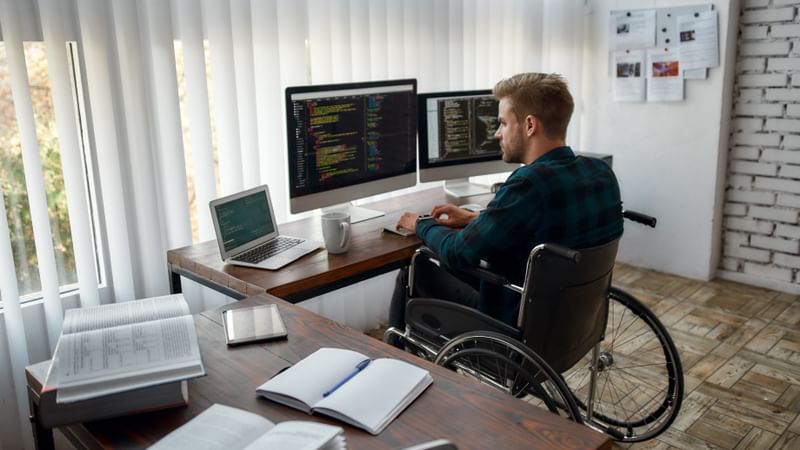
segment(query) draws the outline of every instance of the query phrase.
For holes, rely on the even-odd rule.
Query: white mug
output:
[[[349,249],[351,237],[350,224],[350,215],[343,212],[324,213],[321,217],[322,230],[326,249],[330,254],[338,254],[346,252]]]

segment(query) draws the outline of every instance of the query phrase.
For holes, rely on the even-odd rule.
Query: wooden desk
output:
[[[382,231],[384,226],[394,226],[404,211],[429,212],[435,205],[450,202],[458,204],[473,203],[487,204],[493,196],[488,195],[459,199],[449,198],[442,188],[434,188],[397,197],[363,206],[386,212],[384,216],[352,225],[352,242],[349,251],[340,255],[329,255],[323,248],[277,271],[271,271],[228,265],[222,262],[216,240],[168,251],[167,255],[171,277],[173,293],[180,292],[180,276],[184,276],[235,298],[240,298],[266,292],[293,302],[303,300],[390,271],[406,264],[421,243],[415,236],[403,237]],[[323,241],[319,216],[281,225],[280,233]]]
[[[190,405],[186,407],[101,421],[65,428],[64,432],[75,443],[88,448],[141,448],[152,444],[214,403],[220,403],[255,412],[275,422],[287,420],[312,420],[344,427],[348,449],[395,449],[440,438],[450,439],[459,449],[572,448],[592,448],[609,449],[611,445],[607,437],[588,428],[568,421],[539,408],[508,396],[476,381],[432,364],[270,295],[263,294],[232,305],[238,307],[259,303],[277,303],[288,328],[288,340],[230,348],[225,345],[219,311],[214,310],[195,316],[201,352],[208,376],[189,381]],[[332,346],[352,349],[373,357],[391,357],[408,361],[423,367],[431,372],[435,382],[380,435],[374,436],[340,422],[320,416],[310,416],[291,408],[274,403],[256,395],[255,388],[279,370],[305,357],[322,346]]]

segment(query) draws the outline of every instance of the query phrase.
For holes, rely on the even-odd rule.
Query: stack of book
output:
[[[52,361],[31,366],[28,371],[28,377],[40,377],[44,367],[49,364],[40,396],[38,413],[40,425],[51,427],[184,405],[189,401],[186,380],[206,375],[200,354],[194,321],[185,300],[181,294],[72,310],[66,312],[61,334]]]

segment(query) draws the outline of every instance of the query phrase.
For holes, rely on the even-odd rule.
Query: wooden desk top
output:
[[[89,447],[112,448],[144,447],[150,445],[201,412],[215,402],[255,412],[275,422],[290,420],[312,420],[344,427],[348,449],[394,449],[441,438],[449,439],[462,450],[470,449],[589,448],[609,449],[612,445],[606,436],[552,414],[542,409],[506,395],[476,381],[427,362],[367,336],[272,296],[265,294],[230,305],[239,308],[256,303],[278,303],[290,336],[286,340],[228,348],[224,342],[219,309],[195,315],[202,357],[208,373],[206,377],[189,381],[190,405],[186,407],[89,423],[80,428],[83,432],[81,437]],[[372,357],[391,357],[411,362],[430,371],[435,382],[391,424],[377,437],[338,421],[320,416],[310,416],[291,408],[274,403],[256,395],[255,389],[279,370],[305,357],[323,345],[353,349]]]
[[[450,202],[458,204],[475,203],[486,204],[492,197],[488,195],[458,199],[450,198],[442,188],[433,188],[396,197],[363,206],[385,212],[384,216],[352,225],[352,243],[348,252],[340,255],[330,255],[323,248],[277,271],[271,271],[223,264],[216,242],[211,241],[168,251],[167,256],[169,264],[247,295],[254,295],[265,292],[290,300],[306,298],[315,295],[314,290],[360,276],[364,278],[402,265],[407,262],[421,243],[416,237],[403,237],[382,231],[384,226],[394,226],[404,211],[429,212],[435,205]],[[280,233],[323,241],[319,216],[280,225]]]

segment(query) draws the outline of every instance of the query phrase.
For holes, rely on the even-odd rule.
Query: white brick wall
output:
[[[777,205],[782,206],[791,207],[795,208],[800,209],[800,195],[783,194],[779,193],[777,200]]]
[[[771,71],[794,70],[800,69],[800,58],[782,58],[774,57],[769,59],[767,65],[767,69]],[[754,60],[747,65],[749,66],[757,67],[760,65],[755,61],[760,61],[760,59],[748,58],[745,60]]]
[[[754,162],[733,160],[730,165],[730,171],[733,173],[759,175],[773,176],[777,175],[778,169],[777,165],[772,163]]]
[[[766,100],[778,102],[796,102],[800,101],[800,90],[796,89],[790,89],[770,88],[766,90],[765,97]]]
[[[769,28],[768,26],[743,26],[741,29],[741,35],[742,39],[766,39]]]
[[[782,116],[784,111],[784,106],[776,103],[769,103],[765,104],[759,103],[737,103],[735,109],[735,114],[738,116]],[[789,105],[792,106],[796,106],[800,107],[800,105]]]
[[[796,135],[785,135],[782,141],[782,147],[788,149],[800,149],[800,136]]]
[[[800,181],[776,178],[756,177],[753,186],[757,189],[772,190],[800,194]]]
[[[775,25],[770,28],[770,36],[774,38],[789,37],[796,37],[800,36],[800,25],[796,24],[790,25]]]
[[[766,55],[787,56],[791,48],[791,42],[766,42],[764,43],[744,43],[740,45],[739,54],[747,56]]]
[[[729,174],[727,180],[729,188],[736,189],[748,189],[752,186],[753,180],[752,176]]]
[[[738,84],[742,87],[782,87],[786,85],[788,76],[785,74],[749,74],[747,75],[740,75],[738,78]]]
[[[748,204],[771,205],[775,205],[776,194],[772,192],[739,190],[729,190],[726,197],[729,202],[735,202]]]
[[[741,18],[741,22],[745,24],[752,24],[762,22],[770,22],[791,21],[794,17],[794,8],[774,8],[766,9],[761,8],[757,9],[744,11]]]
[[[763,89],[748,89],[744,88],[739,91],[738,100],[742,102],[760,102],[764,97],[764,93]],[[764,70],[762,65],[762,68],[757,70]]]
[[[796,164],[800,164],[800,151],[787,150],[765,149],[761,154],[762,160],[767,161],[772,161],[784,163]],[[743,159],[752,159],[750,158],[740,158]]]
[[[795,239],[800,239],[800,226],[793,226],[780,224],[775,227],[775,235]],[[800,267],[800,265],[797,266]]]
[[[793,291],[800,282],[800,17],[798,0],[742,0],[733,111],[723,226],[723,253],[720,263],[721,271],[737,272],[767,280],[769,286],[794,286]]]
[[[731,156],[736,160],[758,160],[760,156],[760,152],[758,148],[750,147],[734,147],[731,152]],[[800,154],[800,152],[797,153]]]

